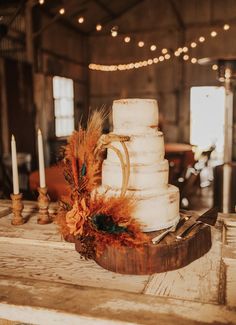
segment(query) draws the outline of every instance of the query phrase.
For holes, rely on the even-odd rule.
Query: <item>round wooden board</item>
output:
[[[164,272],[177,269],[185,266],[207,253],[211,247],[211,231],[210,226],[201,224],[200,224],[191,231],[191,233],[181,240],[177,240],[173,234],[169,234],[157,245],[152,244],[151,239],[161,232],[153,232],[149,233],[150,241],[147,245],[144,245],[142,250],[133,248],[125,247],[122,249],[118,249],[110,246],[106,248],[103,254],[95,259],[96,263],[108,270],[123,274],[144,275]]]

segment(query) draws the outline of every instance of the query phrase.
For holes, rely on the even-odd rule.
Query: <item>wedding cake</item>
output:
[[[170,227],[178,222],[179,218],[179,190],[174,186],[168,184],[169,167],[168,162],[164,157],[164,144],[163,133],[158,130],[158,108],[156,100],[146,99],[124,99],[114,101],[112,109],[113,125],[113,134],[125,136],[129,136],[130,140],[125,143],[127,147],[130,161],[130,175],[126,195],[132,195],[136,200],[135,210],[133,217],[139,221],[142,226],[142,231],[147,232],[154,231]],[[107,158],[104,160],[102,168],[102,189],[109,195],[118,195],[122,185],[122,171],[119,158],[113,150],[109,148],[107,151]],[[111,146],[118,148],[124,157],[124,152],[121,143],[114,141]]]

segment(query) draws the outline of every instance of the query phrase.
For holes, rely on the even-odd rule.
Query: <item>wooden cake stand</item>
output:
[[[157,244],[152,244],[151,239],[153,238],[163,231],[151,232],[147,235],[151,238],[149,243],[143,246],[143,249],[138,249],[126,247],[124,246],[122,250],[111,246],[107,247],[103,254],[95,259],[96,263],[108,270],[123,274],[144,275],[164,272],[181,268],[187,265],[207,253],[211,247],[211,231],[210,226],[203,224],[197,224],[188,235],[182,239],[177,239],[175,233],[170,233]]]

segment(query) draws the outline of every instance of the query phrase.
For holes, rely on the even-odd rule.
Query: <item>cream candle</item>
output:
[[[43,142],[41,130],[39,128],[38,133],[38,150],[39,168],[39,172],[40,188],[44,188],[46,187],[45,176],[44,156],[43,147]]]
[[[13,194],[19,194],[19,183],[18,172],[17,159],[16,148],[16,144],[14,135],[12,135],[11,141],[11,145],[12,163],[12,169],[13,187]]]

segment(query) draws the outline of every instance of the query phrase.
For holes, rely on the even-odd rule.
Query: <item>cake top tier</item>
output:
[[[157,101],[153,99],[123,99],[119,100],[114,100],[112,109],[113,115],[113,120],[114,130],[141,129],[149,127],[157,127],[158,123],[158,108]]]

